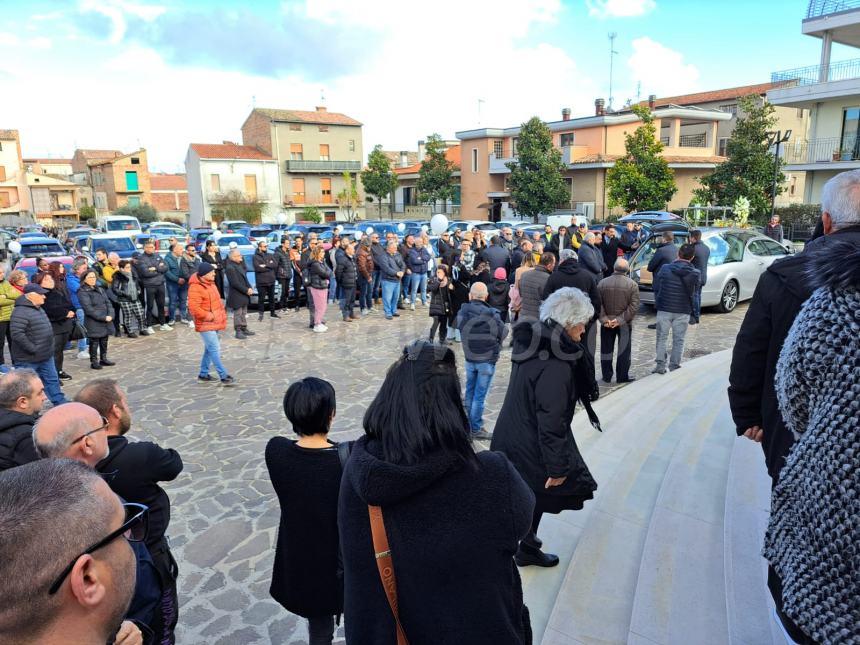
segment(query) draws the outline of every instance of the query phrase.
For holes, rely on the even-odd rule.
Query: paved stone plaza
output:
[[[75,378],[65,384],[67,395],[73,395],[86,380],[99,376],[116,376],[127,390],[134,418],[132,437],[156,441],[181,452],[186,468],[176,481],[166,486],[174,504],[169,533],[180,568],[180,616],[177,641],[184,644],[302,643],[308,639],[304,621],[284,611],[268,594],[279,512],[264,463],[264,445],[273,434],[289,433],[281,403],[286,387],[293,379],[311,374],[332,381],[337,393],[338,409],[331,436],[337,440],[359,436],[363,412],[378,389],[386,370],[407,342],[428,333],[430,322],[426,308],[387,322],[378,313],[356,323],[342,323],[338,312],[329,308],[329,333],[316,335],[307,329],[307,312],[257,322],[256,314],[248,317],[257,336],[246,341],[236,341],[228,331],[222,338],[223,362],[239,382],[232,388],[195,381],[203,345],[194,331],[183,325],[148,339],[111,339],[110,355],[119,365],[94,373],[84,360],[67,359],[66,368]],[[746,308],[745,303],[731,314],[704,313],[701,324],[688,331],[685,359],[732,347]],[[645,326],[654,319],[653,309],[644,308],[634,330],[633,377],[646,378],[653,367],[654,333]],[[506,390],[510,368],[509,349],[502,354],[487,402],[487,429],[491,431]]]

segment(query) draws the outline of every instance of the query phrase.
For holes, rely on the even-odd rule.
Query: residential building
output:
[[[804,203],[820,203],[823,184],[841,171],[860,168],[860,58],[831,62],[831,50],[834,43],[860,49],[860,0],[810,0],[801,28],[802,34],[821,39],[821,52],[819,64],[797,69],[773,72],[772,81],[788,83],[767,92],[767,98],[774,105],[797,109],[811,110],[807,137],[783,149],[786,173],[805,171],[807,175],[804,194]]]
[[[19,134],[17,130],[8,130],[0,129],[0,214],[5,221],[16,216],[27,216],[31,213],[29,192],[22,160]]]
[[[717,155],[726,156],[728,141],[734,131],[738,117],[744,115],[739,106],[739,99],[748,96],[756,96],[761,101],[766,101],[767,92],[789,85],[788,81],[779,81],[662,98],[651,95],[648,100],[639,103],[653,108],[671,105],[696,107],[708,110],[720,110],[730,114],[732,119],[718,122],[717,139]],[[786,148],[792,148],[799,142],[806,141],[810,113],[809,109],[784,106],[775,106],[774,116],[776,120],[773,130],[791,134],[787,143],[783,144]],[[776,205],[782,206],[803,201],[806,173],[802,171],[790,171],[785,173],[786,179],[783,192],[777,196]]]
[[[50,175],[27,172],[25,174],[31,202],[33,215],[40,224],[65,228],[76,224],[79,218],[77,193],[80,188],[72,182]]]
[[[390,151],[382,150],[383,154],[388,158],[392,168],[405,167],[411,166],[419,162],[418,151]]]
[[[46,158],[24,158],[23,164],[27,172],[42,175],[49,175],[63,179],[69,180],[73,174],[72,163],[72,159]]]
[[[397,187],[394,194],[394,213],[419,217],[429,217],[433,214],[442,213],[459,217],[460,207],[461,181],[461,145],[456,141],[445,150],[446,159],[455,167],[453,174],[453,182],[454,194],[452,198],[444,203],[438,203],[434,205],[421,203],[417,187],[421,165],[421,161],[411,165],[403,167],[395,167],[393,171],[397,177]],[[385,212],[385,202],[383,202],[383,212]]]
[[[110,213],[123,206],[138,206],[151,203],[150,182],[146,150],[142,149],[126,154],[116,150],[91,150],[77,149],[73,157],[72,162],[73,175],[72,182],[92,186],[94,204],[97,214],[101,215]]]
[[[346,219],[345,208],[338,203],[337,195],[347,186],[342,174],[348,172],[359,188],[359,210],[363,212],[364,198],[361,190],[359,174],[363,165],[362,123],[344,114],[329,111],[324,107],[318,107],[313,111],[254,108],[242,126],[243,143],[266,153],[277,161],[283,205],[290,219],[301,219],[305,207],[313,205],[319,207],[326,220]]]
[[[560,149],[566,169],[564,177],[569,186],[569,200],[558,206],[563,209],[572,209],[592,218],[603,220],[610,214],[606,173],[625,152],[625,135],[641,125],[639,117],[630,110],[606,114],[603,99],[596,99],[594,116],[571,119],[569,109],[562,110],[562,119],[547,124],[552,133],[554,145]],[[519,126],[506,128],[485,128],[455,133],[462,143],[461,196],[461,217],[467,219],[475,218],[504,219],[514,214],[506,179],[510,172],[506,164],[516,158]],[[653,109],[658,136],[664,144],[663,156],[674,171],[678,190],[667,206],[671,208],[682,208],[688,205],[695,189],[699,187],[698,177],[709,172],[725,158],[717,154],[717,139],[719,124],[732,118],[728,112],[698,108],[669,105]]]
[[[278,216],[283,213],[281,186],[278,162],[269,154],[255,147],[228,142],[220,144],[190,144],[186,157],[187,192],[191,226],[199,226],[221,220],[224,208],[231,203],[262,202],[262,221],[272,223],[278,221]]]
[[[187,224],[189,208],[186,174],[150,173],[151,204],[156,209],[158,220],[176,221],[183,224]]]

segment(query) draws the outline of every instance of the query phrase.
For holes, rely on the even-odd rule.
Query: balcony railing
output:
[[[704,148],[707,144],[707,136],[704,132],[699,134],[679,135],[679,147],[689,147]]]
[[[787,146],[784,153],[784,161],[789,164],[829,163],[860,160],[860,138],[853,136],[825,138],[799,142],[792,146]]]
[[[509,162],[516,160],[517,157],[498,157],[494,154],[489,154],[489,173],[493,174],[504,173],[509,173],[510,171],[506,164]]]
[[[829,67],[824,68],[818,65],[771,73],[771,83],[795,81],[799,85],[812,85],[825,82],[846,80],[860,78],[860,58],[832,63]]]
[[[854,9],[860,8],[860,0],[810,0],[808,7],[806,18],[810,19]]]
[[[285,172],[290,173],[331,173],[354,172],[356,173],[361,171],[361,162],[352,160],[329,161],[315,160],[285,160]]]

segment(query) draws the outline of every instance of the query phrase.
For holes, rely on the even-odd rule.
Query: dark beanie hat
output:
[[[204,262],[202,262],[199,267],[197,271],[198,277],[202,277],[211,272],[215,270],[214,265]]]

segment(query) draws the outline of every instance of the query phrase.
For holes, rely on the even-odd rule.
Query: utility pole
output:
[[[780,171],[779,154],[781,144],[788,142],[792,134],[792,130],[786,130],[784,134],[782,131],[768,132],[768,142],[769,146],[775,146],[774,155],[774,173],[772,189],[771,219],[774,215],[775,209],[775,199],[777,191],[777,184]]]
[[[617,36],[617,32],[610,32],[608,35],[610,43],[610,55],[609,78],[608,112],[612,112],[613,108],[613,94],[612,90],[613,82],[613,68],[614,56],[618,53],[614,48],[614,43]]]

